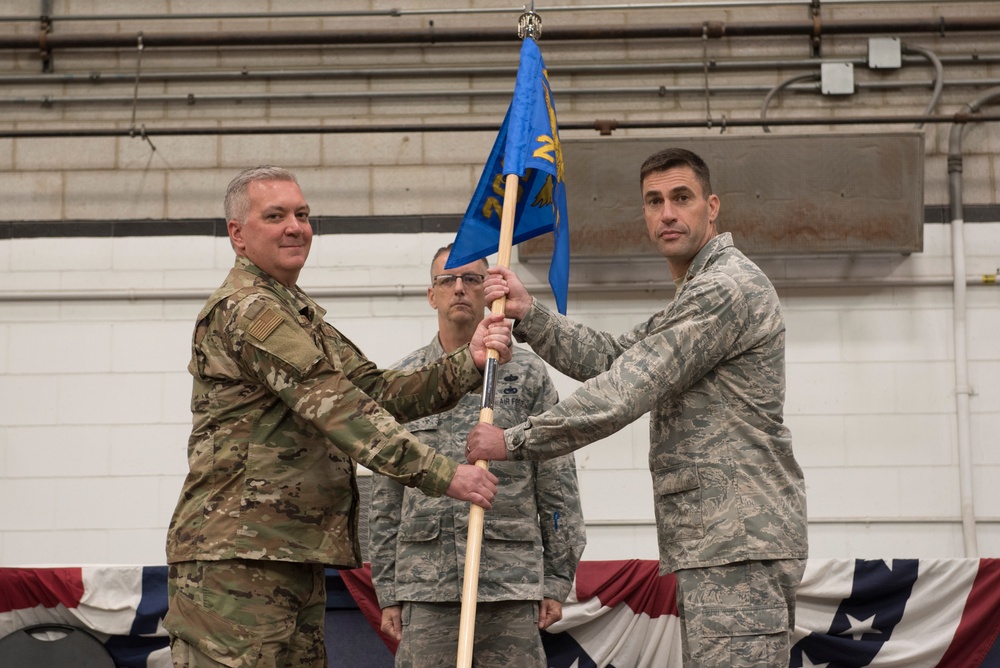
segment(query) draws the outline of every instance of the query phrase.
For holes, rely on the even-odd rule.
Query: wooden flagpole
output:
[[[470,510],[462,596],[457,663],[457,668],[470,668],[472,661],[480,563],[484,523],[484,508],[471,503]],[[507,174],[505,182],[497,265],[509,268],[511,258],[514,221],[519,183],[518,174]],[[484,380],[481,409],[479,422],[493,424],[493,398],[499,353],[489,348],[487,367]],[[491,313],[504,314],[506,298],[502,297],[492,302]],[[488,470],[488,461],[479,459],[475,465]]]
[[[462,594],[457,661],[456,668],[471,668],[473,651],[479,575],[484,525],[484,508],[470,503],[469,522]],[[513,173],[506,175],[499,237],[497,266],[510,267],[519,183],[519,176]],[[494,394],[499,353],[488,348],[488,358],[482,395],[480,423],[493,424],[494,410]],[[534,0],[531,1],[531,9],[520,16],[518,23],[518,35],[520,39],[541,37],[541,19],[534,11]],[[506,296],[494,301],[491,306],[492,314],[505,314]],[[488,470],[488,461],[479,460],[474,465]]]

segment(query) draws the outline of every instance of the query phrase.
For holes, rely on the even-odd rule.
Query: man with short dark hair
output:
[[[650,411],[650,463],[657,521],[661,573],[675,572],[685,666],[787,667],[794,623],[795,592],[804,571],[807,548],[805,487],[801,469],[793,456],[790,433],[783,423],[784,383],[784,324],[776,291],[762,271],[734,247],[731,234],[717,232],[720,198],[712,193],[708,167],[698,155],[684,149],[667,149],[648,158],[640,172],[644,216],[650,240],[665,258],[678,291],[670,305],[620,337],[596,331],[550,311],[533,300],[512,271],[494,267],[485,284],[487,301],[507,295],[506,314],[518,321],[513,333],[559,370],[586,383],[551,410],[504,431],[482,423],[469,436],[469,460],[542,459],[570,452],[605,437]]]
[[[169,609],[163,624],[171,636],[172,661],[176,667],[327,668],[323,631],[326,601],[324,567],[349,568],[360,566],[356,462],[434,497],[444,494],[490,508],[498,478],[487,471],[447,459],[419,441],[398,423],[447,409],[481,383],[488,348],[498,349],[501,363],[510,359],[509,336],[501,318],[486,319],[466,346],[425,368],[409,372],[378,370],[353,343],[323,319],[325,312],[296,285],[313,240],[308,205],[292,172],[264,165],[240,173],[226,190],[225,205],[230,242],[237,256],[233,270],[199,313],[193,334],[191,363],[193,427],[188,445],[189,470],[167,535]]]
[[[486,514],[480,561],[473,653],[477,668],[546,668],[545,656],[539,632],[559,620],[586,542],[574,457],[569,455],[544,462],[497,462],[489,468],[500,480],[492,509]],[[373,480],[369,532],[373,580],[382,610],[382,630],[400,640],[395,661],[396,668],[420,668],[456,665],[469,512],[468,504],[418,494],[385,477]],[[443,269],[451,247],[439,249],[432,260],[428,304],[437,311],[438,332],[430,342],[393,366],[404,369],[418,368],[467,344],[485,313],[483,286],[488,264],[483,260],[449,270]],[[557,403],[558,396],[544,363],[527,349],[515,347],[511,360],[497,376],[493,424],[511,427]],[[408,423],[406,428],[443,454],[462,458],[467,434],[480,419],[481,393],[471,393],[449,411]]]

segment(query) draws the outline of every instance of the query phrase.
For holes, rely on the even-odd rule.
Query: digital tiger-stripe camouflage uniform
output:
[[[543,462],[495,462],[489,468],[500,479],[492,507],[485,515],[479,575],[473,656],[477,668],[545,668],[545,656],[538,627],[538,604],[544,597],[562,603],[569,594],[586,541],[574,456],[570,454]],[[402,637],[396,656],[396,667],[455,665],[458,643],[460,610],[468,532],[469,505],[446,497],[430,498],[383,477],[374,478],[369,523],[372,576],[381,608],[402,604]],[[497,375],[493,424],[510,427],[553,406],[559,398],[543,361],[528,350],[515,348],[512,358]],[[448,457],[464,458],[465,437],[480,419],[481,396],[478,392],[467,395],[451,410],[408,423],[407,428],[422,441]],[[432,342],[392,366],[403,369],[417,369],[446,353],[437,335]]]
[[[503,432],[482,424],[469,436],[469,459],[541,459],[568,453],[614,433],[650,411],[650,453],[661,573],[675,572],[682,634],[682,649],[685,667],[771,668],[788,665],[790,636],[794,628],[795,592],[804,571],[807,548],[805,485],[802,472],[794,457],[790,432],[783,423],[785,328],[778,296],[765,274],[733,245],[732,235],[714,228],[720,200],[711,191],[707,166],[699,156],[683,149],[667,149],[650,157],[642,167],[643,211],[651,241],[668,261],[677,289],[671,304],[619,337],[574,322],[533,301],[513,274],[499,283],[500,295],[509,290],[507,316],[519,319],[513,333],[558,370],[585,383],[551,410]],[[487,300],[498,297],[490,278],[484,288]]]
[[[287,288],[244,257],[237,257],[234,268],[199,314],[192,342],[193,428],[188,447],[190,469],[168,531],[169,610],[163,624],[170,633],[174,665],[216,665],[240,668],[262,665],[325,667],[324,624],[325,606],[324,567],[349,568],[361,566],[358,532],[358,493],[353,460],[433,497],[445,493],[457,464],[422,444],[396,421],[418,418],[449,407],[482,383],[482,377],[467,346],[427,368],[407,373],[377,369],[351,341],[322,319],[326,312],[298,288]],[[266,656],[269,651],[287,652],[287,656]]]

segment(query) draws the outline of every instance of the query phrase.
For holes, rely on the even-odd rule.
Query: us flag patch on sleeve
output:
[[[283,319],[280,315],[269,308],[266,308],[254,319],[250,327],[247,331],[249,335],[259,341],[264,341],[281,323]]]

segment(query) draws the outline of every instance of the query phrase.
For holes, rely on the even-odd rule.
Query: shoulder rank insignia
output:
[[[265,308],[253,321],[247,332],[248,334],[259,341],[264,341],[281,323],[283,319],[278,313],[269,308]]]

